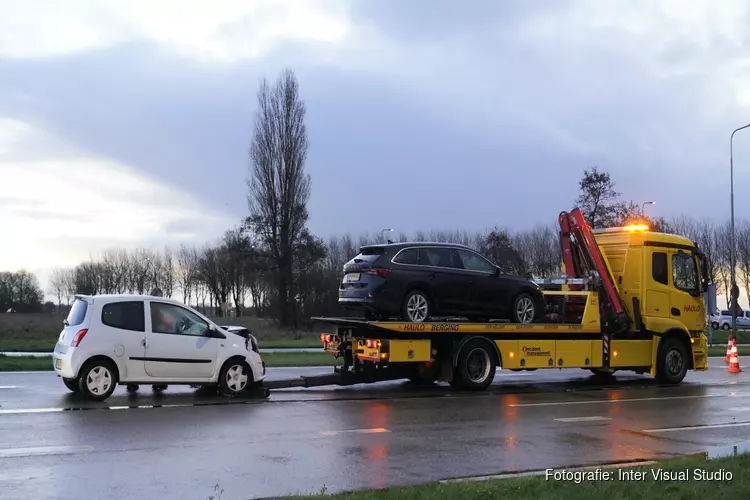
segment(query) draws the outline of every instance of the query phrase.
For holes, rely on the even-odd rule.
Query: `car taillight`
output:
[[[378,276],[382,278],[387,278],[392,270],[388,269],[378,268],[374,268],[366,271],[364,272],[367,274]]]
[[[82,329],[77,332],[74,337],[71,343],[71,347],[78,347],[80,343],[83,339],[87,333],[89,331],[86,329]]]

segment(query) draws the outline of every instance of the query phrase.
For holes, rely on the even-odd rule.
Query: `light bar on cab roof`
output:
[[[593,230],[592,233],[596,234],[621,232],[625,231],[632,232],[642,232],[649,231],[650,227],[645,224],[631,224],[625,226],[608,228],[600,229]]]

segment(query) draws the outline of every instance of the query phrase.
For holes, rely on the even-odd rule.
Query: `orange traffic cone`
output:
[[[739,364],[738,349],[737,351],[736,341],[733,343],[728,370],[729,373],[739,373],[742,371]]]
[[[724,360],[726,364],[729,364],[731,355],[732,349],[733,340],[731,336],[728,339],[727,349],[725,357],[725,360]]]

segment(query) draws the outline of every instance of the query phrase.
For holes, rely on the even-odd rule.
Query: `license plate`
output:
[[[55,367],[58,369],[62,369],[63,365],[63,360],[61,359],[56,359],[55,362]]]
[[[359,281],[360,279],[360,273],[352,273],[348,274],[348,281]]]

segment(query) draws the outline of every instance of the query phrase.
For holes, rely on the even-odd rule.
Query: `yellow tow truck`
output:
[[[320,336],[326,352],[343,359],[343,365],[336,368],[336,377],[286,385],[308,386],[332,383],[342,385],[406,378],[425,383],[444,381],[464,390],[484,390],[492,383],[497,368],[512,370],[562,369],[568,368],[589,370],[598,375],[608,376],[617,371],[648,373],[664,384],[680,384],[688,370],[705,371],[708,366],[705,293],[708,286],[706,257],[694,242],[676,235],[652,232],[644,224],[592,231],[579,209],[559,215],[564,277],[538,281],[548,302],[548,313],[542,323],[520,324],[498,322],[478,323],[451,321],[412,323],[380,321],[375,322],[352,318],[316,317],[315,321],[327,325],[327,331]]]

